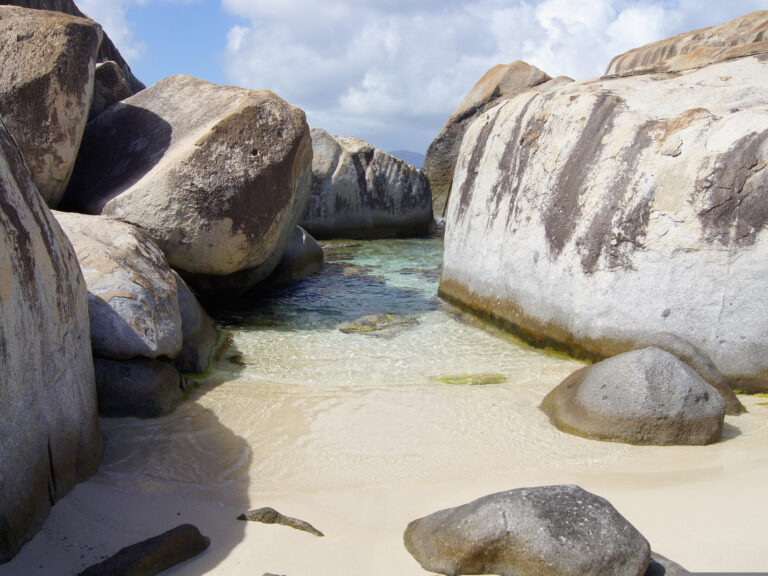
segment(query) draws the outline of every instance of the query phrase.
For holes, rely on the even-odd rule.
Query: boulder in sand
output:
[[[574,372],[544,398],[541,406],[560,430],[593,439],[618,441],[633,444],[668,445],[697,445],[714,443],[720,438],[725,412],[725,402],[719,393],[690,367],[672,355],[657,348],[651,347],[622,354]]]
[[[435,229],[429,183],[421,172],[404,162],[357,138],[332,135],[319,128],[313,128],[311,133],[314,157],[312,164],[312,191],[300,225],[316,238],[375,238],[425,235]]]
[[[650,560],[650,549],[647,541],[609,502],[576,486],[565,485],[516,489],[487,496],[461,506],[440,511],[409,523],[404,536],[405,546],[425,570],[450,576],[494,574],[502,576],[585,576],[643,576]]]
[[[73,169],[90,109],[94,83],[94,70],[98,48],[102,38],[101,28],[92,21],[59,13],[0,5],[0,114],[21,151],[36,187],[49,206],[56,207],[65,191]]]
[[[51,506],[79,483],[95,473],[101,459],[101,437],[97,415],[86,286],[74,251],[32,183],[23,159],[4,124],[0,120],[0,423],[0,563],[9,560],[43,523]]]
[[[65,200],[70,209],[116,217],[145,229],[165,253],[167,260],[190,284],[204,290],[242,291],[267,277],[279,261],[305,207],[310,188],[312,148],[304,113],[270,92],[218,86],[186,76],[172,76],[111,107],[88,124],[78,161]]]
[[[207,370],[212,353],[216,343],[217,336],[213,321],[202,307],[193,293],[180,276],[174,272],[177,283],[179,311],[180,311],[183,342],[181,351],[174,361],[177,368],[182,372],[202,373]]]

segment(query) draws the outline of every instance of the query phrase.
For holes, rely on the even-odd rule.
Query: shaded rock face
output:
[[[425,570],[451,576],[466,574],[496,574],[502,576],[576,575],[637,576],[644,574],[650,559],[650,548],[644,537],[605,500],[576,486],[547,486],[512,490],[487,496],[458,507],[440,511],[410,523],[404,534],[405,546]]]
[[[720,438],[725,412],[725,402],[717,391],[699,376],[694,370],[672,355],[657,348],[652,347],[626,353],[583,368],[572,374],[544,398],[541,406],[560,430],[593,439],[618,441],[633,444],[668,445],[697,445],[714,443]]]
[[[486,112],[469,127],[459,159],[448,214],[440,295],[457,304],[493,318],[535,345],[549,345],[582,357],[596,359],[635,349],[649,333],[673,332],[704,351],[731,383],[768,387],[768,292],[764,288],[768,211],[768,95],[763,88],[768,81],[768,60],[748,57],[677,75],[616,78],[567,84],[545,92],[523,94]]]
[[[138,357],[153,358],[163,357],[175,358],[182,349],[183,339],[177,280],[158,247],[145,232],[133,225],[103,217],[57,212],[55,216],[74,247],[87,283],[92,346],[96,356],[116,360]]]
[[[57,13],[6,6],[0,6],[0,94],[0,113],[23,155],[37,189],[49,206],[55,207],[63,195],[72,172],[88,116],[93,90],[96,55],[102,36],[101,28],[92,21]]]
[[[543,84],[551,85],[551,77],[539,69],[522,61],[516,61],[509,64],[494,66],[479,80],[454,111],[439,134],[428,148],[423,170],[430,182],[433,200],[433,209],[436,216],[445,216],[445,207],[448,201],[456,162],[464,135],[468,127],[479,114],[503,101]]]
[[[316,238],[376,238],[426,235],[432,231],[434,224],[429,183],[422,173],[406,163],[357,138],[330,135],[322,129],[313,128],[311,133],[314,156],[312,167],[312,192],[300,225]]]
[[[312,148],[304,114],[272,93],[218,86],[186,76],[172,76],[107,109],[88,125],[74,175],[65,199],[69,208],[89,213],[113,216],[144,228],[158,244],[171,264],[187,281],[201,289],[242,291],[267,277],[278,263],[305,206],[310,188]]]
[[[768,54],[768,11],[764,10],[751,13],[723,24],[682,34],[634,49],[613,58],[606,71],[606,76],[622,76],[636,74],[666,72],[678,72],[750,55]]]
[[[108,61],[96,65],[94,80],[94,90],[93,97],[88,119],[90,121],[110,106],[118,102],[131,96],[133,93],[124,76],[122,69],[114,61]]]
[[[109,417],[123,417],[154,418],[171,413],[184,399],[185,381],[170,361],[141,358],[119,361],[96,358],[94,361],[96,382],[98,394],[98,408],[100,416]]]
[[[130,68],[117,49],[107,35],[105,34],[99,48],[97,59],[98,62],[104,62],[111,61],[116,62],[121,69],[127,82],[134,93],[144,89],[145,85],[134,76]],[[0,5],[6,4],[27,8],[60,12],[78,17],[87,18],[87,16],[80,11],[72,0],[0,0]]]
[[[312,236],[300,226],[296,226],[290,241],[278,265],[269,278],[269,284],[280,285],[295,282],[303,279],[322,270],[324,262],[324,254],[322,249]]]
[[[94,474],[101,460],[101,438],[96,409],[96,395],[90,342],[86,286],[73,250],[32,183],[22,158],[4,124],[0,120],[0,420],[2,427],[0,444],[0,563],[9,560],[42,524],[51,506],[81,481]]]
[[[182,372],[201,373],[207,370],[217,337],[213,321],[202,307],[195,296],[180,276],[174,272],[177,284],[178,298],[178,303],[181,319],[183,342],[182,349],[174,361],[177,368]]]

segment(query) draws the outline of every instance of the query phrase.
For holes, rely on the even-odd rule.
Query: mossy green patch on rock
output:
[[[474,386],[481,385],[502,384],[507,382],[507,377],[501,374],[495,373],[479,373],[475,374],[452,375],[446,376],[436,376],[431,378],[431,381],[454,385],[470,385]]]

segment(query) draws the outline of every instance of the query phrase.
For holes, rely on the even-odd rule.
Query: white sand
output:
[[[213,542],[206,553],[163,574],[188,576],[204,574],[260,576],[266,572],[290,576],[417,576],[425,574],[401,544],[404,528],[414,518],[498,491],[526,486],[573,483],[606,498],[648,538],[654,550],[695,571],[768,571],[768,504],[763,495],[768,482],[768,399],[743,396],[750,413],[728,418],[723,440],[707,447],[640,447],[582,439],[558,432],[537,407],[544,395],[579,365],[511,346],[507,340],[462,324],[438,327],[451,344],[419,350],[423,330],[436,329],[426,320],[404,340],[384,341],[358,336],[346,341],[368,362],[362,367],[334,361],[328,338],[304,334],[305,348],[238,341],[249,367],[226,374],[221,383],[212,380],[170,417],[147,421],[120,419],[103,421],[107,450],[99,475],[82,484],[55,506],[44,527],[13,561],[0,567],[0,575],[70,575],[125,546],[185,522],[195,523]],[[282,526],[236,521],[241,512],[264,505],[309,522],[327,535],[323,539]],[[430,377],[467,372],[495,372],[509,377],[506,384],[467,387],[436,383]],[[322,374],[326,384],[305,383],[290,376]],[[406,385],[388,385],[386,375],[393,373]],[[459,363],[451,347],[461,348],[465,364]],[[349,356],[350,348],[338,346],[338,353]],[[268,361],[258,362],[257,354],[270,354]]]

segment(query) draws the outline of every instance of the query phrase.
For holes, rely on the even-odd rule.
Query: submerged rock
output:
[[[720,438],[725,412],[725,402],[719,393],[686,364],[667,352],[652,347],[623,354],[583,368],[573,373],[545,397],[541,406],[560,430],[593,439],[618,441],[633,444],[667,445],[672,444],[685,445],[708,444],[715,442]]]
[[[157,242],[168,260],[192,286],[202,291],[240,293],[267,277],[278,264],[306,204],[310,188],[312,148],[304,113],[270,92],[218,86],[186,76],[172,76],[111,107],[88,124],[75,171],[65,199],[69,207],[93,214],[109,215],[142,227]]]
[[[649,564],[650,550],[648,542],[609,502],[576,486],[546,486],[512,490],[483,497],[465,505],[440,511],[409,523],[404,535],[405,546],[425,570],[451,576],[466,574],[494,574],[502,576],[581,576],[590,575],[621,576],[642,576]]]
[[[490,373],[479,373],[477,374],[472,374],[445,376],[438,376],[431,378],[432,381],[455,385],[482,385],[499,384],[507,382],[507,377],[502,374]]]
[[[278,265],[269,277],[268,282],[276,285],[292,283],[301,280],[322,270],[324,262],[324,254],[322,249],[311,235],[300,226],[296,226],[286,249]]]
[[[9,131],[18,145],[37,189],[49,206],[57,206],[69,182],[88,117],[94,87],[94,69],[98,48],[102,38],[101,28],[92,21],[54,12],[27,9],[0,5],[0,113]]]
[[[51,507],[75,486],[95,473],[101,460],[102,446],[96,404],[86,286],[74,251],[33,184],[22,157],[6,127],[0,119],[0,429],[0,564],[12,558],[42,525]]]
[[[411,326],[418,324],[418,319],[414,317],[385,313],[365,316],[353,322],[343,324],[338,328],[341,332],[350,334],[355,333],[378,336],[393,336],[402,330]]]
[[[429,183],[419,170],[357,138],[331,135],[322,129],[313,128],[311,132],[314,158],[312,164],[312,191],[300,225],[316,238],[376,238],[426,235],[433,229],[432,206]]]
[[[536,346],[549,346],[583,358],[601,359],[637,348],[649,334],[673,332],[704,351],[730,382],[741,388],[768,389],[768,298],[764,273],[768,247],[768,113],[768,59],[745,57],[678,74],[633,76],[571,83],[544,92],[523,94],[484,113],[469,127],[456,168],[454,190],[449,207],[440,295],[453,303],[494,319]]]
[[[207,549],[210,544],[210,539],[200,533],[198,528],[190,524],[184,524],[157,536],[124,548],[106,560],[81,572],[79,576],[153,576],[193,557]]]
[[[324,537],[323,533],[319,531],[310,524],[302,520],[282,515],[274,509],[269,507],[265,507],[259,509],[251,510],[238,516],[239,520],[259,522],[266,524],[278,524],[286,526],[302,531],[304,531],[319,537]]]
[[[745,56],[768,53],[768,11],[760,10],[723,24],[689,32],[636,48],[613,58],[606,72],[606,76],[669,72],[679,72]]]

